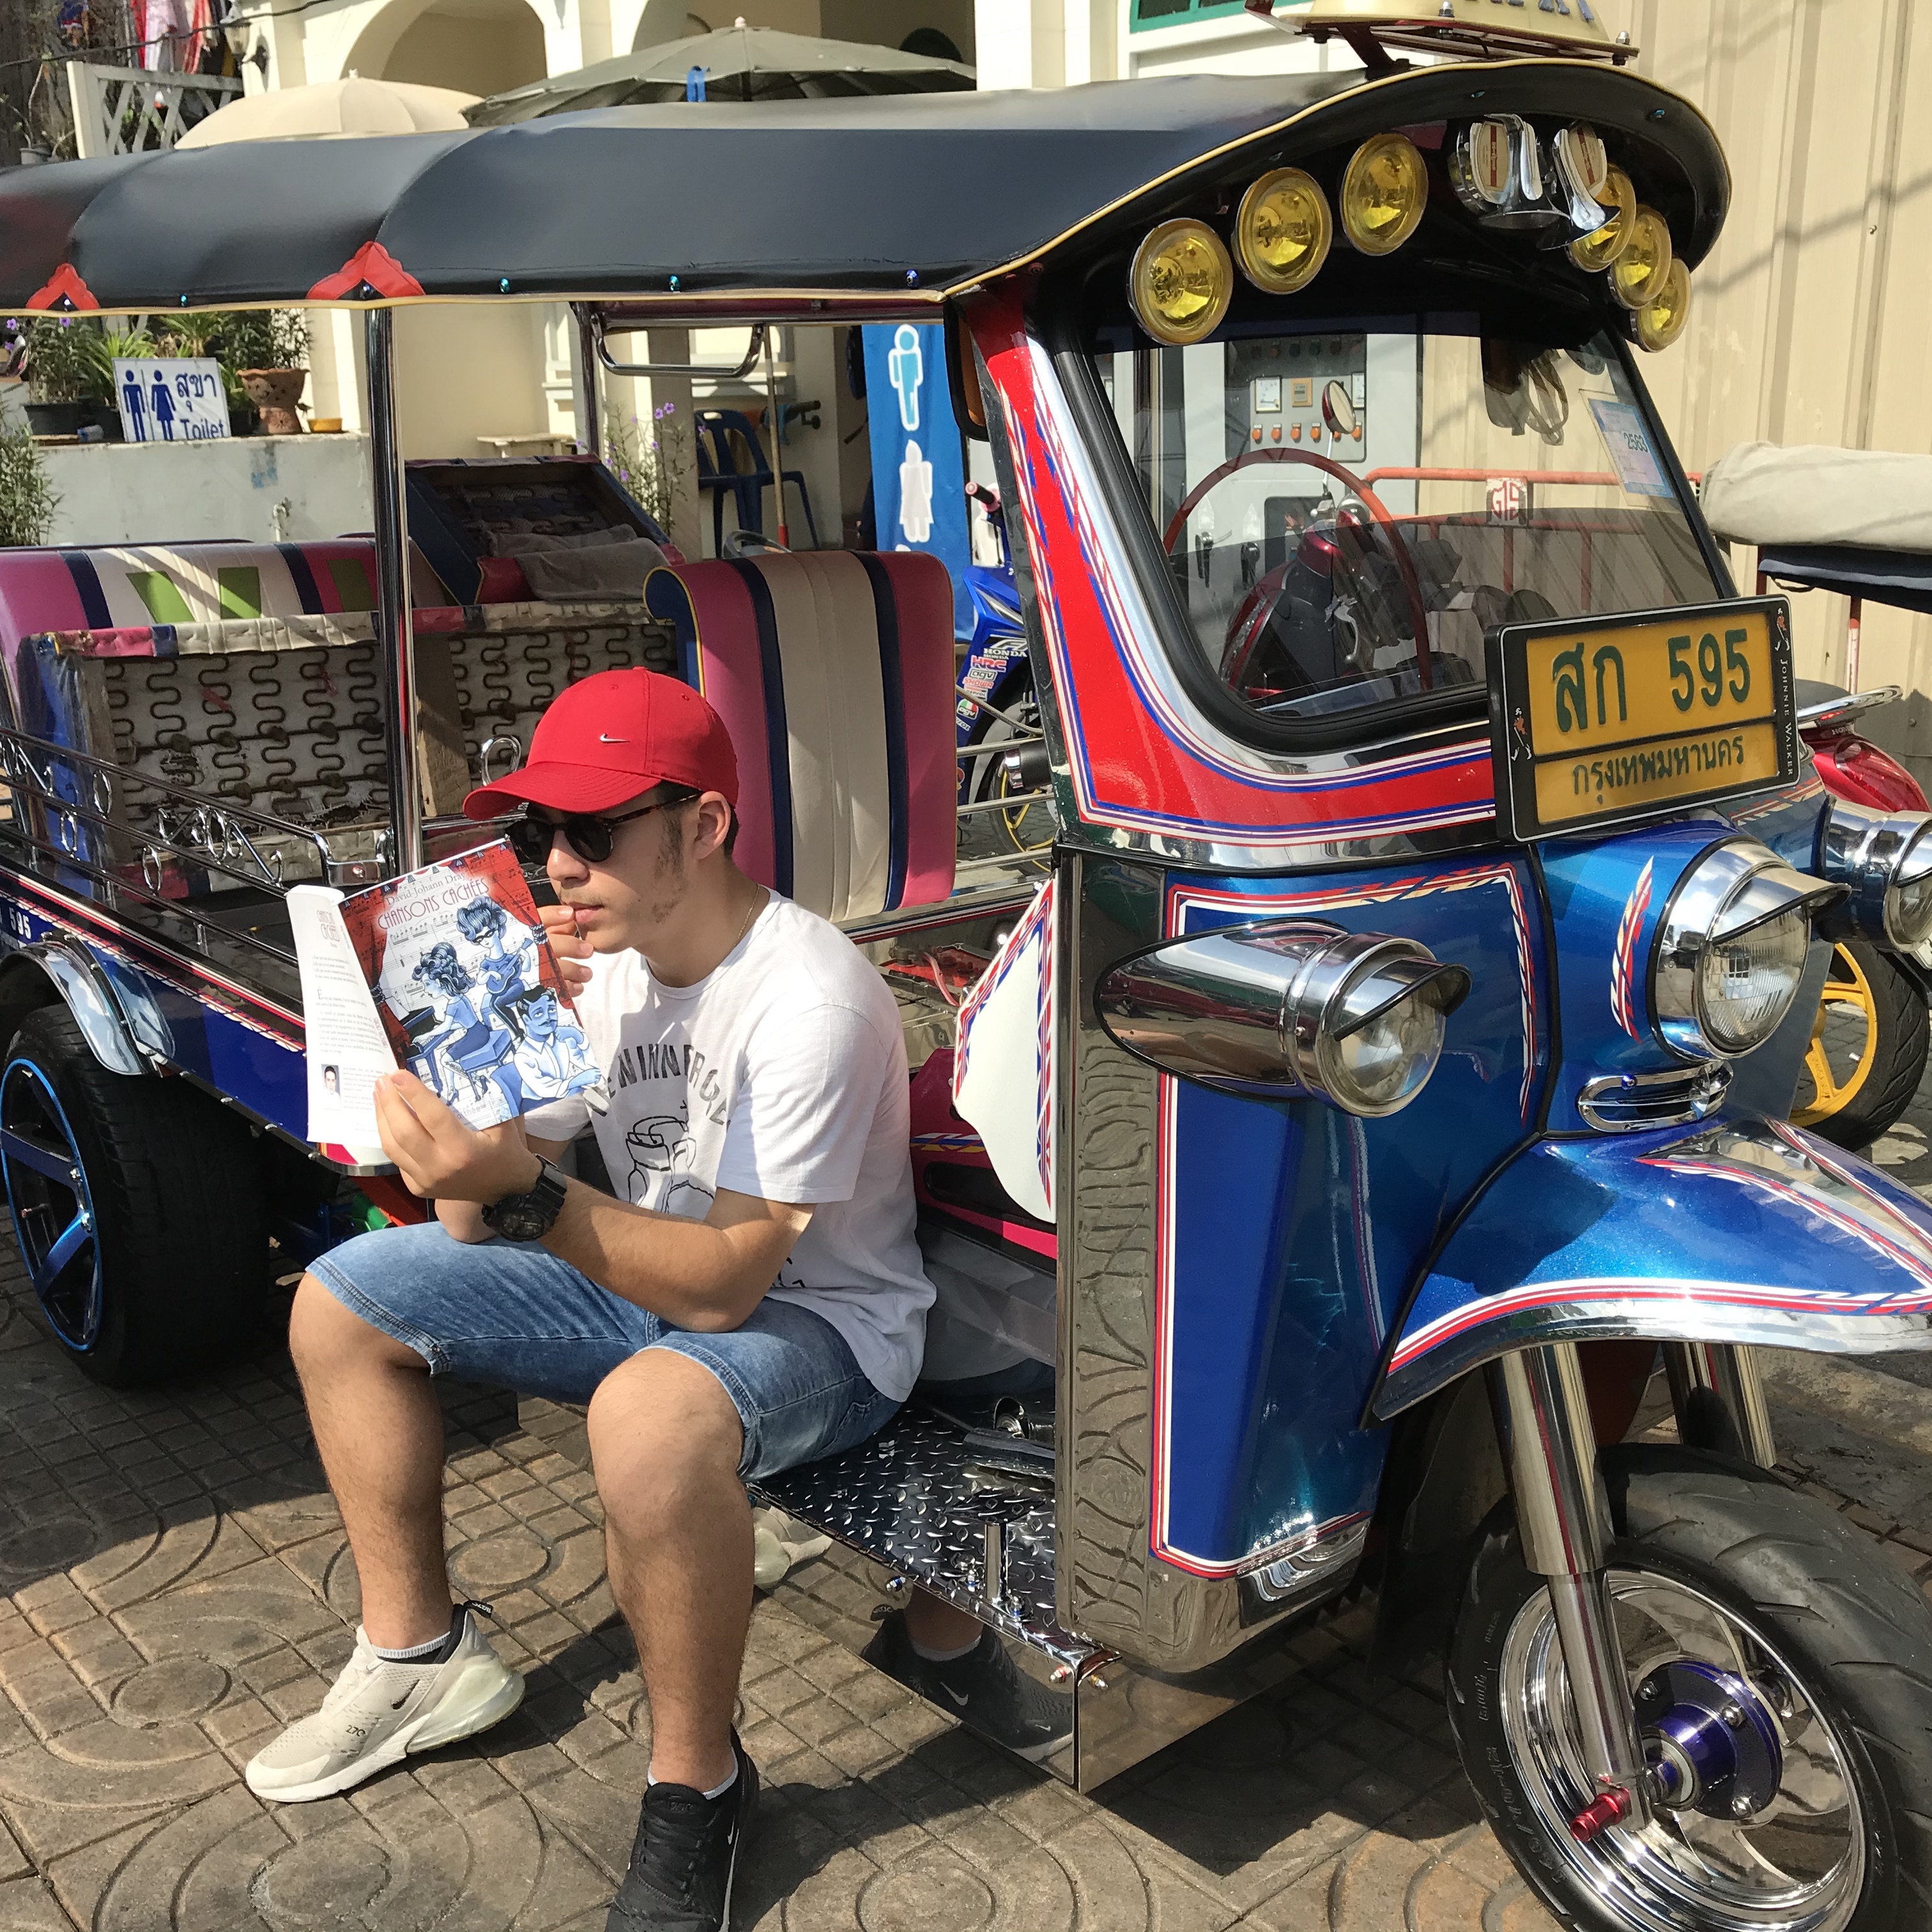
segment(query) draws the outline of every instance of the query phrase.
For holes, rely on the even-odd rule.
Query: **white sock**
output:
[[[979,1647],[980,1639],[977,1636],[964,1646],[951,1649],[934,1649],[922,1644],[908,1634],[908,1641],[916,1654],[925,1660],[937,1663],[945,1663],[959,1660],[970,1654]]]
[[[386,1663],[420,1663],[429,1660],[442,1651],[448,1640],[447,1634],[417,1646],[400,1648],[394,1648],[372,1646],[377,1658]]]
[[[453,1640],[458,1634],[463,1613],[460,1607],[453,1612],[450,1628],[445,1634],[413,1646],[397,1648],[371,1646],[378,1658],[388,1663],[426,1663],[435,1658],[447,1648],[453,1648]]]
[[[715,1786],[702,1792],[701,1796],[707,1801],[716,1801],[730,1789],[736,1782],[739,1774],[739,1769],[734,1756],[734,1768],[724,1780]],[[655,1786],[660,1782],[652,1773],[647,1772],[646,1781],[647,1787]]]

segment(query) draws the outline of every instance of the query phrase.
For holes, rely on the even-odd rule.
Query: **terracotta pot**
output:
[[[260,410],[262,432],[270,435],[302,434],[302,424],[296,409],[306,383],[308,373],[305,369],[242,370],[237,374],[244,392]]]

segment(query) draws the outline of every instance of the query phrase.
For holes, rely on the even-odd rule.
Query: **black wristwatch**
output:
[[[510,1194],[482,1208],[482,1219],[494,1234],[512,1243],[527,1244],[540,1240],[551,1228],[564,1206],[567,1192],[567,1177],[550,1162],[540,1157],[540,1172],[534,1184],[526,1192]]]

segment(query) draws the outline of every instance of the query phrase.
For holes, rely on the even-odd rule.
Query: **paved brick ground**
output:
[[[452,1568],[502,1617],[498,1642],[530,1677],[524,1710],[478,1744],[417,1761],[346,1798],[295,1808],[264,1808],[242,1785],[238,1768],[266,1736],[313,1708],[350,1648],[358,1595],[352,1565],[313,1455],[285,1353],[268,1337],[217,1376],[145,1396],[98,1391],[73,1373],[40,1332],[5,1236],[0,1311],[0,1932],[218,1932],[596,1928],[628,1846],[650,1738],[632,1649],[602,1581],[598,1504],[590,1479],[555,1448],[572,1420],[473,1389],[448,1392]],[[1478,1817],[1456,1766],[1440,1700],[1427,1686],[1377,1681],[1363,1669],[1359,1614],[1304,1638],[1298,1673],[1274,1692],[1085,1799],[979,1745],[772,1602],[756,1616],[743,1685],[743,1727],[770,1792],[738,1923],[788,1931],[1216,1932],[1234,1925],[1273,1932],[1550,1932]],[[1802,1414],[1779,1414],[1788,1465],[1922,1581],[1932,1572],[1932,1466]],[[1923,1108],[1878,1156],[1932,1192],[1932,1108]]]

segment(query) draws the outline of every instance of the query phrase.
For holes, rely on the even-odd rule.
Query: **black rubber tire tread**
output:
[[[1868,1146],[1897,1122],[1915,1097],[1923,1078],[1932,1043],[1926,998],[1911,974],[1893,958],[1862,939],[1840,942],[1852,953],[1872,990],[1876,1012],[1875,1066],[1850,1106],[1812,1125],[1809,1130],[1835,1144],[1856,1151]]]
[[[1668,1444],[1607,1448],[1601,1455],[1616,1532],[1610,1562],[1677,1579],[1732,1609],[1773,1642],[1828,1721],[1846,1753],[1868,1829],[1866,1883],[1847,1932],[1919,1932],[1932,1921],[1932,1607],[1908,1578],[1826,1505],[1751,1468]],[[1606,1916],[1600,1900],[1585,1894],[1531,1805],[1516,1774],[1502,1724],[1496,1689],[1504,1642],[1519,1611],[1541,1583],[1526,1570],[1508,1504],[1486,1526],[1451,1646],[1448,1675],[1450,1715],[1466,1771],[1501,1842],[1551,1913],[1571,1932],[1628,1932],[1628,1920]]]
[[[93,1379],[112,1388],[139,1387],[183,1374],[212,1361],[253,1329],[268,1272],[268,1223],[257,1149],[245,1124],[179,1078],[122,1076],[101,1066],[64,1004],[38,1010],[26,1018],[4,1060],[31,1059],[52,1086],[71,1126],[94,1208],[102,1270],[103,1315],[96,1346],[85,1353],[65,1348],[68,1358]]]

